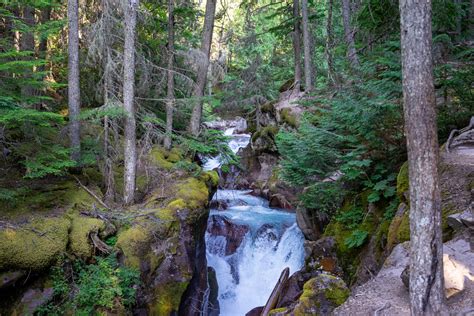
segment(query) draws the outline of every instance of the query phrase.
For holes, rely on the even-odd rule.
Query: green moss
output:
[[[155,296],[154,302],[150,305],[149,309],[150,315],[163,316],[168,316],[177,313],[181,300],[181,298],[187,287],[189,283],[187,280],[183,282],[171,282],[160,286],[156,288],[154,298]]]
[[[272,140],[273,140],[275,136],[279,131],[279,127],[275,126],[267,126],[265,127],[259,131],[258,131],[252,135],[252,141],[254,142],[259,138],[266,138]]]
[[[125,231],[119,232],[116,247],[121,250],[124,256],[125,264],[129,267],[137,269],[141,268],[142,264],[146,263],[146,261],[151,262],[151,257],[155,255],[151,251],[150,245],[153,240],[153,232],[156,230],[155,227],[150,227],[151,223],[138,223]]]
[[[405,197],[406,194],[409,190],[409,177],[408,166],[408,162],[405,162],[400,169],[400,170],[397,177],[397,194],[400,201],[408,201]]]
[[[183,209],[181,208],[177,208],[177,206],[178,206],[176,202],[180,203],[179,202],[180,199],[174,201],[174,208],[172,207],[160,209],[155,212],[154,213],[154,214],[157,218],[162,220],[165,221],[170,221],[177,220],[176,216],[175,218],[176,212],[176,210]],[[173,201],[172,203],[169,204],[173,204]]]
[[[94,218],[87,217],[83,217],[78,215],[72,215],[71,218],[72,225],[71,226],[71,230],[69,236],[69,247],[71,252],[76,256],[80,258],[85,259],[91,257],[93,253],[93,246],[91,245],[89,235],[93,232],[97,232],[101,231],[105,228],[105,224],[102,220]]]
[[[168,204],[167,208],[173,210],[178,210],[185,209],[187,205],[186,206],[186,202],[183,199],[179,198],[174,200]]]
[[[152,162],[158,167],[166,170],[170,170],[174,164],[182,160],[183,160],[183,155],[180,149],[175,147],[169,151],[161,147],[154,147],[151,151],[149,155]]]
[[[339,306],[343,304],[347,299],[349,297],[350,293],[349,289],[344,285],[342,286],[343,285],[337,283],[333,283],[333,285],[324,292],[327,299],[332,302],[335,306]]]
[[[49,265],[61,254],[65,252],[68,241],[68,232],[71,224],[69,219],[65,218],[44,218],[34,220],[30,223],[18,228],[6,228],[0,232],[0,270],[5,270],[10,268],[15,269],[38,270],[46,268]]]
[[[274,106],[277,101],[271,101],[266,103],[261,106],[261,112],[264,113],[273,113],[274,111]]]
[[[287,313],[288,312],[288,308],[284,307],[280,308],[274,309],[269,312],[269,316],[282,315]]]
[[[190,178],[182,182],[177,185],[177,191],[176,198],[181,199],[186,202],[188,208],[192,210],[201,208],[205,208],[208,202],[209,194],[208,189],[205,183],[195,178]]]
[[[283,108],[280,113],[281,120],[285,123],[294,128],[296,128],[298,127],[298,123],[297,118],[292,112],[291,108]]]
[[[218,171],[213,170],[211,171],[207,171],[202,173],[200,179],[204,181],[210,188],[217,188],[217,187],[219,183],[219,176],[217,172]]]
[[[307,315],[317,315],[330,312],[336,307],[342,304],[349,296],[350,292],[345,283],[341,279],[329,274],[323,273],[309,280],[303,285],[303,291],[294,310],[294,316]]]

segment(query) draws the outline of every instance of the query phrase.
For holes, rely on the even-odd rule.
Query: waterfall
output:
[[[211,209],[206,235],[206,248],[208,265],[215,269],[218,286],[218,297],[220,308],[220,316],[242,316],[255,307],[264,305],[269,297],[283,269],[289,267],[291,274],[297,271],[303,266],[304,260],[303,236],[296,223],[295,214],[282,210],[270,208],[267,200],[250,195],[251,190],[218,190],[213,199],[222,203],[227,208],[223,211]],[[231,135],[234,130],[228,129],[225,134],[233,136],[229,145],[235,153],[249,144],[250,135]],[[218,156],[207,160],[205,168],[210,169],[219,167],[221,163]]]

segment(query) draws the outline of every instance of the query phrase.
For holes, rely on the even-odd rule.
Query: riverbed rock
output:
[[[228,219],[224,216],[215,215],[211,215],[208,221],[207,232],[212,236],[223,236],[226,238],[225,255],[227,256],[235,253],[240,246],[242,242],[249,230],[249,227],[245,225],[241,225],[233,223]]]
[[[211,267],[207,267],[208,275],[209,290],[208,307],[208,312],[209,316],[219,316],[220,310],[219,302],[218,297],[218,283],[215,269]]]
[[[321,231],[317,222],[314,218],[305,207],[299,206],[296,210],[296,217],[297,223],[304,235],[306,240],[315,241],[321,236]]]

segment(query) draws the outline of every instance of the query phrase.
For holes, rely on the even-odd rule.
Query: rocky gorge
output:
[[[346,198],[339,207],[340,211],[349,210],[354,200],[363,210],[364,218],[353,228],[335,219],[325,221],[315,216],[314,210],[304,209],[297,200],[301,190],[293,188],[281,180],[278,174],[280,157],[275,142],[275,136],[279,130],[291,130],[298,126],[303,111],[297,103],[303,95],[288,91],[281,94],[280,100],[262,105],[254,117],[207,123],[208,128],[220,129],[228,136],[230,149],[240,157],[240,163],[224,171],[222,157],[201,157],[203,171],[191,172],[175,167],[178,162],[191,159],[178,149],[167,151],[159,147],[152,148],[147,155],[146,165],[139,169],[139,187],[142,203],[123,208],[116,208],[104,203],[97,174],[92,170],[85,170],[82,175],[37,185],[16,205],[3,204],[7,216],[0,221],[0,314],[7,315],[31,314],[54,299],[54,283],[48,271],[57,265],[68,266],[74,261],[95,262],[98,254],[115,253],[119,264],[139,272],[140,283],[133,286],[137,294],[133,307],[113,306],[108,311],[117,314],[152,315],[365,315],[376,312],[380,315],[405,315],[408,310],[408,295],[404,283],[408,258],[409,222],[408,174],[406,164],[401,167],[396,180],[398,203],[393,219],[384,215],[388,205],[369,201],[367,191]],[[461,314],[470,310],[469,299],[473,292],[473,254],[472,250],[474,161],[470,146],[447,151],[442,147],[440,177],[442,192],[443,225],[448,303],[454,312]],[[368,233],[361,244],[355,247],[348,246],[347,240],[355,229],[362,229]],[[335,176],[321,181],[334,181]]]

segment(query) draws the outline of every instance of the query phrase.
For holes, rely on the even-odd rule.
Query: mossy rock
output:
[[[154,236],[160,231],[159,224],[149,220],[143,220],[136,223],[131,227],[123,231],[119,232],[115,247],[121,251],[123,255],[125,265],[129,267],[143,271],[144,270],[149,270],[153,271],[159,264],[159,255],[154,253],[151,248],[151,245],[154,240]]]
[[[195,178],[189,178],[177,184],[177,189],[176,198],[181,199],[186,202],[187,209],[194,210],[204,208],[207,206],[209,198],[209,193],[208,188],[205,182]]]
[[[51,218],[34,219],[29,223],[18,228],[10,227],[0,231],[0,270],[13,269],[38,270],[44,269],[54,262],[57,257],[63,253],[65,253],[68,242],[68,234],[71,224],[70,220],[66,218],[53,217]]]
[[[82,259],[86,259],[92,256],[94,248],[90,241],[89,235],[93,232],[98,233],[106,228],[105,222],[102,220],[94,218],[80,216],[80,215],[75,214],[70,216],[71,220],[71,228],[69,236],[69,251],[77,257]]]
[[[265,103],[261,107],[261,112],[264,113],[274,113],[275,111],[274,105],[275,105],[277,101],[276,100]]]
[[[297,117],[296,115],[292,113],[292,109],[290,108],[283,108],[280,112],[280,117],[282,122],[293,128],[297,128],[298,126],[298,122]]]
[[[293,312],[295,316],[318,315],[328,315],[338,306],[344,303],[349,296],[350,292],[343,280],[330,274],[322,273],[316,277],[311,279],[304,284],[303,291]]]
[[[408,166],[408,162],[405,162],[400,169],[400,170],[397,176],[397,195],[400,201],[408,202],[409,192],[409,177]]]
[[[177,314],[183,293],[185,292],[189,284],[188,280],[183,282],[172,282],[165,284],[159,286],[161,287],[157,287],[154,293],[155,300],[149,307],[150,315],[163,316],[167,316]]]
[[[271,316],[279,316],[288,315],[289,313],[289,309],[286,307],[281,307],[283,308],[279,308],[271,310],[268,315]]]
[[[159,168],[167,170],[171,170],[173,168],[174,164],[184,159],[183,154],[179,148],[175,147],[169,151],[161,147],[153,147],[149,155],[151,162]]]

